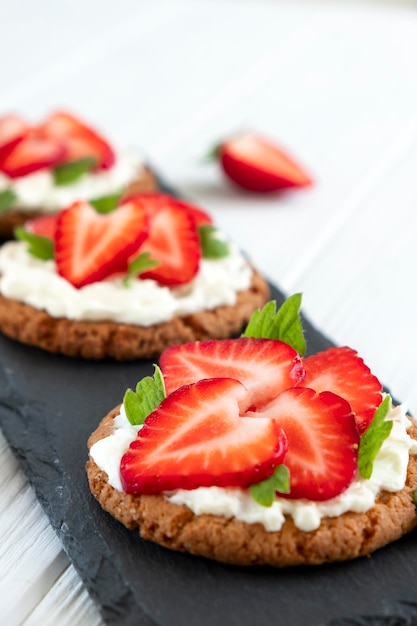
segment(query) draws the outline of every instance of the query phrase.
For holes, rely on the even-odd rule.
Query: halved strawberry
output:
[[[286,497],[293,499],[305,498],[315,501],[328,500],[338,495],[349,486],[356,474],[358,449],[360,437],[350,405],[342,398],[330,392],[317,393],[312,389],[297,387],[282,392],[261,411],[254,414],[274,418],[285,433],[288,441],[288,450],[284,461],[290,472],[290,493]]]
[[[168,204],[160,208],[150,215],[149,236],[138,252],[149,252],[151,258],[159,262],[159,265],[152,269],[146,271],[141,274],[142,279],[150,278],[162,285],[178,285],[190,282],[198,270],[201,255],[199,239],[194,220],[188,213]]]
[[[97,160],[97,169],[108,169],[115,163],[115,154],[109,143],[101,136],[96,132],[73,115],[64,111],[57,111],[49,116],[45,122],[39,128],[39,132],[48,138],[58,141],[64,145],[66,149],[65,162],[76,160],[88,157],[95,157]]]
[[[302,382],[302,387],[309,387],[319,392],[324,391],[330,391],[344,398],[350,405],[355,415],[360,434],[364,432],[374,416],[376,409],[382,401],[381,391],[383,387],[355,351],[347,347],[333,347],[304,359],[304,365],[306,372],[305,378]]]
[[[58,142],[53,139],[46,138],[39,135],[38,131],[30,131],[20,140],[14,146],[11,150],[6,150],[0,157],[0,170],[10,177],[13,178],[24,176],[42,169],[57,165],[64,157],[66,153],[65,148]]]
[[[269,140],[255,133],[243,133],[221,143],[215,152],[226,175],[239,186],[252,191],[263,192],[270,192],[293,187],[303,187],[312,184],[312,180],[305,170],[284,150]]]
[[[147,236],[147,218],[143,206],[138,202],[132,200],[121,205],[114,211],[108,214],[98,214],[87,201],[77,202],[61,212],[58,217],[55,235],[55,253],[58,273],[78,288],[103,279],[127,266],[128,258],[137,249]]]
[[[22,140],[26,133],[29,131],[30,127],[23,118],[15,114],[8,114],[0,117],[0,155],[2,155],[11,150],[12,150],[17,143]]]
[[[284,342],[269,339],[241,338],[236,339],[212,340],[176,345],[165,349],[160,358],[160,364],[164,377],[167,394],[182,386],[203,379],[218,377],[232,378],[241,382],[249,391],[251,405],[259,407],[276,396],[283,390],[303,380],[304,372],[300,357],[294,349]]]
[[[197,227],[203,224],[213,224],[213,219],[207,212],[193,204],[166,194],[158,193],[147,193],[140,196],[145,206],[151,215],[167,207],[172,208],[176,208],[180,211],[184,211],[188,213]]]
[[[47,215],[32,219],[25,222],[24,227],[25,229],[34,234],[45,237],[50,239],[54,239],[56,229],[57,219],[57,214]]]
[[[271,475],[275,467],[283,460],[286,450],[286,438],[274,420],[261,417],[257,419],[242,417],[241,413],[247,406],[247,390],[236,380],[218,378],[201,381],[195,384],[180,388],[166,398],[155,411],[148,416],[136,439],[122,458],[120,470],[123,487],[127,493],[151,494],[174,489],[192,489],[204,486],[232,486],[247,487]]]

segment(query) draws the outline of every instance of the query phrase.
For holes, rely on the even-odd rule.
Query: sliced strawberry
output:
[[[76,160],[89,157],[93,157],[97,159],[97,169],[108,169],[115,163],[115,154],[109,143],[97,133],[70,113],[63,111],[57,111],[49,116],[45,122],[39,127],[39,131],[46,137],[60,142],[65,145],[66,151],[65,162]]]
[[[194,205],[184,201],[180,200],[175,200],[175,205],[179,208],[183,209],[192,217],[196,226],[198,227],[205,224],[213,224],[213,219],[207,212],[200,208]]]
[[[124,490],[129,493],[151,494],[180,488],[185,489],[213,486],[232,486],[247,487],[271,475],[275,467],[282,461],[286,451],[286,439],[275,420],[261,417],[257,419],[242,417],[240,411],[245,410],[247,402],[247,390],[236,380],[218,378],[201,381],[195,384],[180,388],[166,398],[154,412],[149,415],[136,440],[131,445],[128,452],[122,457],[120,471]]]
[[[304,372],[300,357],[292,347],[281,341],[267,339],[243,338],[235,339],[213,340],[176,345],[165,349],[160,358],[160,364],[164,377],[167,394],[182,386],[203,379],[218,377],[232,378],[241,382],[249,391],[251,405],[259,407],[288,387],[292,387],[303,378]]]
[[[185,211],[193,218],[194,222],[197,227],[203,224],[213,224],[213,219],[207,212],[193,204],[166,194],[156,193],[141,194],[141,199],[149,212],[152,215],[165,208],[176,208],[180,211]]]
[[[270,192],[293,187],[303,187],[311,184],[312,180],[303,168],[288,154],[278,146],[267,139],[254,133],[246,133],[230,139],[221,144],[217,151],[222,168],[227,176],[236,184],[248,190],[260,192]]]
[[[24,228],[30,232],[37,235],[45,237],[50,239],[54,239],[56,229],[57,221],[57,215],[55,214],[53,215],[47,215],[32,219],[25,222]]]
[[[290,499],[306,498],[315,501],[328,500],[338,495],[347,488],[355,476],[357,468],[357,458],[359,442],[359,433],[349,404],[342,398],[330,392],[317,393],[312,389],[298,387],[284,391],[260,412],[253,414],[275,418],[276,422],[284,431],[288,441],[288,451],[285,458],[285,464],[290,472]]]
[[[304,366],[307,374],[301,384],[305,387],[309,387],[319,392],[324,391],[330,391],[344,398],[351,406],[355,415],[360,434],[365,431],[373,417],[377,408],[382,400],[381,392],[383,387],[355,351],[347,347],[333,347],[304,359]]]
[[[66,153],[64,148],[58,141],[40,136],[37,131],[31,131],[24,136],[11,150],[6,150],[5,154],[0,155],[0,170],[12,178],[20,177],[57,164],[62,161]]]
[[[201,254],[198,233],[193,219],[188,213],[168,204],[162,207],[150,215],[149,234],[148,238],[138,252],[149,252],[151,258],[159,262],[159,266],[141,273],[141,279],[151,278],[162,285],[178,285],[190,282],[198,270]]]
[[[5,154],[10,151],[22,140],[26,133],[30,130],[30,126],[19,116],[15,114],[8,114],[0,117],[0,156]]]
[[[128,258],[137,249],[147,236],[147,220],[145,210],[139,202],[130,201],[121,205],[114,211],[108,214],[98,214],[88,202],[80,201],[61,212],[58,217],[55,238],[56,261],[58,273],[78,288],[91,283],[102,280],[127,265]]]

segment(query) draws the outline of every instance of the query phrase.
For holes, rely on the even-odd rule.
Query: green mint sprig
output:
[[[0,212],[5,211],[9,208],[10,208],[17,198],[17,196],[13,190],[11,189],[6,189],[0,192]]]
[[[284,465],[278,465],[271,476],[257,484],[250,486],[249,491],[252,498],[259,504],[265,507],[269,507],[272,505],[276,491],[285,494],[290,493],[290,474],[288,468]]]
[[[140,254],[134,259],[129,263],[128,270],[126,277],[124,278],[123,283],[126,287],[129,285],[131,279],[150,269],[154,268],[160,264],[159,261],[152,259],[149,252],[145,252]]]
[[[414,504],[417,504],[417,488],[413,493],[413,500]]]
[[[127,418],[132,425],[142,425],[147,417],[161,402],[166,396],[165,386],[162,372],[158,366],[154,364],[154,373],[152,377],[148,376],[144,378],[137,383],[135,391],[128,389],[125,394],[123,402]]]
[[[203,224],[199,226],[198,231],[201,249],[203,258],[212,259],[223,258],[229,255],[229,248],[227,243],[217,237],[218,229],[210,224]]]
[[[369,426],[362,436],[359,444],[358,461],[358,466],[359,474],[365,479],[370,479],[372,474],[374,461],[383,443],[390,433],[392,429],[393,424],[392,420],[385,421],[391,406],[391,400],[390,396],[386,396],[376,411],[374,416]]]
[[[123,194],[122,191],[118,193],[104,196],[98,198],[90,199],[89,202],[95,209],[98,213],[105,214],[112,212],[118,205]]]
[[[92,170],[97,164],[97,159],[94,157],[88,157],[72,161],[56,166],[53,170],[53,174],[54,184],[57,186],[67,185],[76,182],[81,177]]]
[[[304,337],[302,325],[299,313],[301,305],[302,293],[296,293],[288,298],[277,311],[275,301],[268,302],[262,309],[258,310],[253,313],[243,334],[244,337],[265,338],[280,340],[290,345],[303,357],[306,349],[306,342]]]
[[[14,234],[17,239],[26,242],[28,245],[28,253],[37,258],[45,261],[54,259],[54,245],[52,240],[46,237],[40,236],[30,232],[21,227],[16,227],[14,230]]]

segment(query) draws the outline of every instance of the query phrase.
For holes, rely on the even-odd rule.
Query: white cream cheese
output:
[[[44,213],[52,213],[69,205],[79,199],[91,199],[113,194],[120,191],[135,179],[143,168],[143,159],[137,152],[125,152],[116,154],[116,162],[110,169],[85,174],[71,184],[59,186],[55,185],[50,171],[46,169],[18,178],[10,178],[0,172],[0,192],[6,189],[12,189],[17,197],[14,207],[9,208],[8,211],[14,211],[24,209],[36,209]]]
[[[359,512],[366,512],[373,506],[376,496],[381,489],[393,492],[401,490],[405,484],[409,454],[417,454],[417,443],[407,433],[410,421],[406,414],[406,405],[400,405],[391,409],[386,419],[394,421],[390,436],[384,441],[375,461],[371,478],[366,480],[358,476],[344,492],[335,498],[322,502],[314,502],[306,500],[292,500],[276,497],[271,507],[264,507],[258,504],[252,499],[247,490],[236,488],[224,488],[214,487],[191,490],[179,490],[164,494],[169,501],[177,505],[186,504],[196,515],[205,514],[220,515],[229,518],[234,517],[248,523],[261,522],[267,531],[279,531],[287,515],[291,516],[299,529],[306,532],[319,528],[322,517],[337,517],[348,511]],[[119,468],[121,458],[135,438],[140,427],[133,427],[129,424],[122,406],[120,414],[114,421],[113,434],[93,445],[90,452],[92,457],[98,466],[107,473],[109,483],[115,488],[122,491]]]
[[[63,317],[74,320],[102,321],[107,320],[123,323],[147,326],[170,320],[174,317],[212,309],[221,305],[235,305],[237,293],[250,287],[252,276],[252,269],[236,247],[230,244],[230,255],[216,260],[202,260],[197,274],[188,289],[171,289],[159,285],[153,280],[132,279],[126,287],[123,283],[123,277],[114,277],[77,289],[57,274],[54,261],[42,261],[28,254],[25,242],[8,242],[0,248],[0,293],[4,296],[46,311],[51,317]]]

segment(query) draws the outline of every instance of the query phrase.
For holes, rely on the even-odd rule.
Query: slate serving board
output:
[[[133,387],[140,378],[152,373],[152,362],[142,361],[130,363],[86,362],[46,353],[0,336],[0,425],[70,558],[99,607],[107,624],[146,626],[267,626],[274,625],[297,626],[360,626],[404,626],[417,624],[417,585],[415,572],[417,563],[417,537],[415,533],[367,558],[347,563],[317,567],[280,570],[269,568],[239,568],[173,552],[140,539],[136,533],[127,530],[102,510],[90,494],[84,468],[87,457],[86,441],[104,415],[121,400],[127,387]],[[306,336],[310,353],[325,349],[331,343],[306,320]],[[272,286],[272,296],[280,305],[284,296]]]

